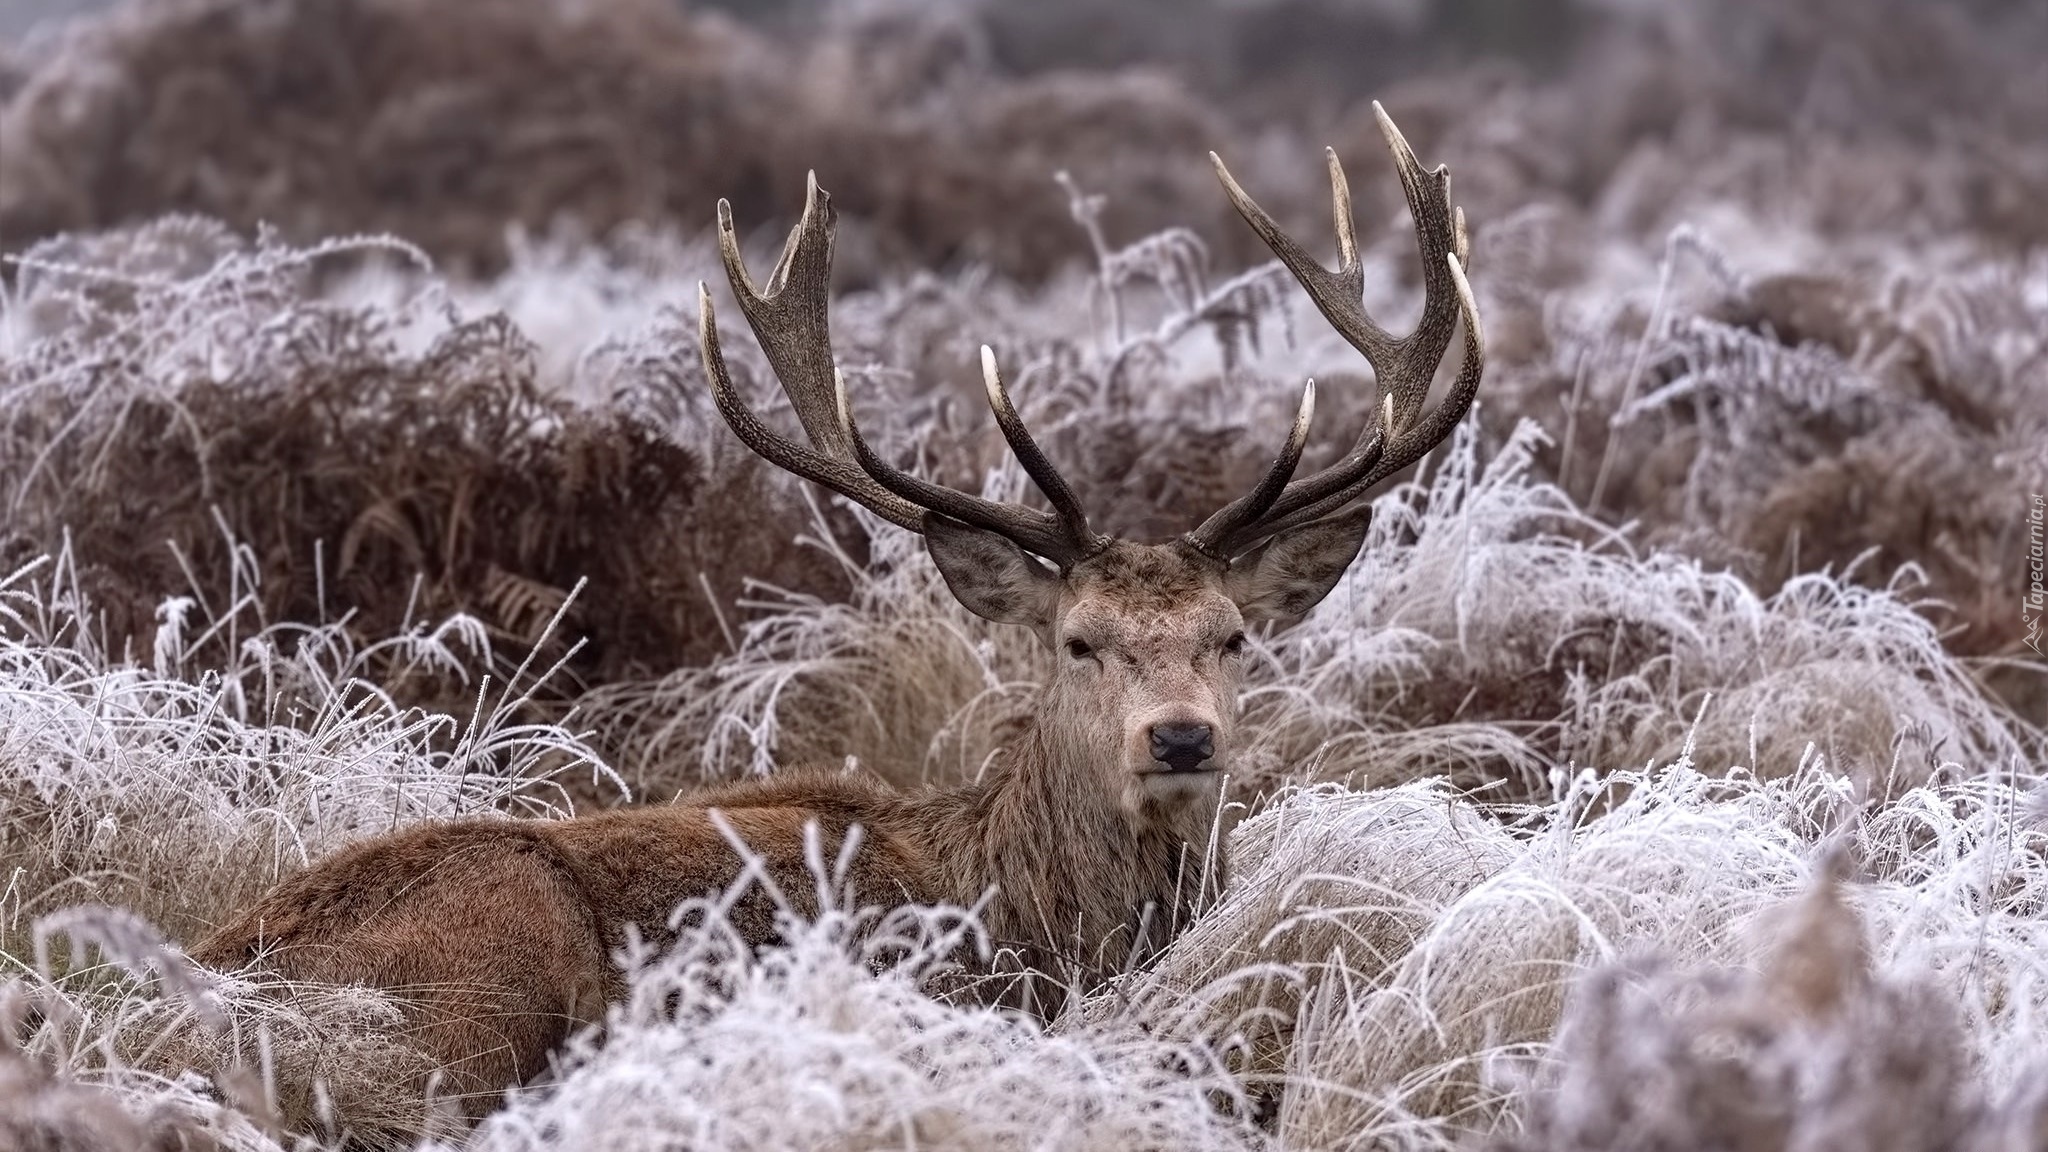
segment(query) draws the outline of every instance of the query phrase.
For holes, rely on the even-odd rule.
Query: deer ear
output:
[[[1002,535],[970,526],[936,512],[926,511],[923,517],[923,534],[927,549],[954,596],[970,611],[992,621],[1028,626],[1043,634],[1048,632],[1054,617],[1061,580],[1059,574]]]
[[[1296,623],[1328,595],[1361,551],[1370,521],[1371,509],[1369,503],[1351,511],[1317,520],[1276,536],[1253,551],[1233,560],[1225,579],[1225,589],[1249,623],[1269,620]]]

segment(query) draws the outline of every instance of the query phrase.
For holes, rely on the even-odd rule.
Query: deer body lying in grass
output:
[[[444,1066],[472,1116],[545,1067],[552,1049],[624,992],[614,954],[631,932],[660,942],[679,903],[725,890],[744,874],[737,840],[801,914],[818,891],[806,856],[833,857],[858,825],[848,884],[861,902],[978,904],[989,937],[1029,970],[1115,969],[1144,960],[1221,888],[1224,862],[1212,834],[1232,747],[1248,625],[1299,620],[1330,591],[1361,549],[1370,516],[1364,493],[1441,442],[1469,407],[1483,368],[1476,311],[1461,268],[1468,247],[1443,168],[1427,173],[1381,113],[1418,231],[1428,301],[1416,332],[1398,340],[1367,317],[1347,187],[1333,153],[1329,161],[1341,263],[1333,273],[1282,232],[1216,161],[1226,191],[1336,327],[1373,365],[1385,399],[1348,453],[1322,472],[1295,478],[1314,405],[1311,381],[1281,453],[1256,487],[1177,540],[1149,545],[1103,537],[1023,425],[984,347],[986,394],[1003,435],[1052,510],[1000,503],[937,486],[881,461],[861,437],[830,347],[826,313],[834,213],[813,180],[804,212],[764,290],[744,270],[727,205],[719,204],[720,247],[733,289],[806,433],[807,445],[769,431],[741,401],[725,366],[708,292],[699,289],[702,359],[723,418],[756,453],[921,535],[958,601],[982,617],[1032,629],[1057,661],[1028,728],[975,784],[903,793],[863,775],[798,773],[700,792],[672,803],[554,820],[471,819],[413,827],[347,848],[284,882],[194,950],[211,967],[255,965],[293,980],[370,985],[399,994],[413,1018],[415,1041]],[[732,907],[733,925],[752,944],[775,940],[777,904],[759,884]],[[1463,318],[1464,364],[1446,400],[1425,414],[1432,378]]]

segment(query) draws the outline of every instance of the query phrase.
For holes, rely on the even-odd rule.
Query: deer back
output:
[[[863,829],[844,888],[852,900],[887,905],[942,898],[926,858],[888,831],[894,796],[879,782],[840,774],[795,776],[709,791],[683,804],[615,810],[561,821],[474,819],[416,825],[344,849],[284,881],[192,950],[194,960],[221,971],[257,968],[287,981],[376,987],[394,995],[408,1018],[407,1038],[448,1077],[439,1091],[473,1119],[494,1108],[503,1090],[542,1072],[552,1051],[577,1027],[602,1020],[605,1004],[622,998],[624,979],[615,958],[632,934],[657,946],[674,937],[676,908],[751,879],[730,909],[730,921],[747,943],[759,946],[777,939],[779,911],[816,916],[822,887],[806,861],[817,853],[832,862],[855,824]]]

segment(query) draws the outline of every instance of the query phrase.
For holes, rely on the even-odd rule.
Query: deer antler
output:
[[[1376,118],[1391,151],[1413,216],[1423,267],[1425,298],[1424,313],[1411,335],[1396,339],[1363,309],[1363,279],[1346,178],[1333,149],[1327,152],[1339,262],[1333,272],[1283,231],[1236,182],[1214,152],[1210,157],[1233,205],[1299,281],[1331,325],[1371,363],[1384,398],[1379,411],[1344,457],[1319,473],[1290,481],[1313,400],[1312,381],[1286,449],[1254,491],[1221,509],[1186,537],[1190,544],[1208,554],[1227,560],[1272,535],[1342,509],[1382,480],[1413,463],[1448,436],[1471,406],[1484,368],[1479,316],[1464,271],[1470,249],[1462,211],[1450,204],[1447,168],[1425,171],[1383,108],[1375,101]],[[1421,413],[1436,370],[1462,317],[1464,322],[1464,361],[1454,386],[1434,411]]]
[[[762,291],[756,289],[743,263],[727,200],[717,203],[720,252],[734,294],[811,443],[805,446],[769,430],[739,397],[724,361],[708,287],[700,284],[700,349],[717,407],[729,426],[754,452],[783,469],[846,496],[900,527],[921,533],[926,515],[936,513],[999,534],[1064,569],[1102,549],[1106,541],[1090,529],[1080,502],[1024,426],[1002,382],[991,349],[982,347],[984,381],[990,406],[1009,446],[1055,512],[992,501],[936,485],[888,465],[861,438],[847,396],[844,378],[834,366],[828,322],[829,280],[836,213],[813,173],[807,178],[806,205]]]

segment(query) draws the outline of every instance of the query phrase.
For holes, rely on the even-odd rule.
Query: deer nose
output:
[[[1209,725],[1196,723],[1167,723],[1153,726],[1150,731],[1150,748],[1153,758],[1175,772],[1194,771],[1214,755],[1213,734]]]

